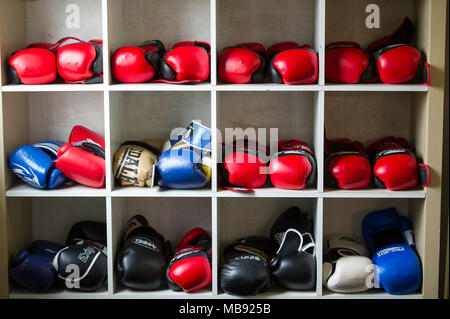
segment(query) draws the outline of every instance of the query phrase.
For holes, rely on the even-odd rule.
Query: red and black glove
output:
[[[404,190],[419,185],[424,187],[428,186],[430,177],[428,166],[424,164],[418,164],[414,151],[413,146],[403,138],[397,138],[390,136],[376,141],[370,145],[367,149],[372,159],[372,163],[374,179],[375,184],[380,188],[385,188],[389,190]]]
[[[195,82],[202,82],[208,80],[210,73],[210,46],[208,42],[194,41],[184,41],[174,45],[173,48],[164,55],[161,61],[161,79],[157,80],[157,82],[173,83],[177,84]]]
[[[285,141],[280,141],[278,145],[278,152],[272,156],[269,167],[271,183],[276,187],[283,189],[292,189],[299,190],[311,185],[315,182],[316,174],[316,161],[314,157],[314,154],[307,143],[297,140],[287,140]]]
[[[294,85],[315,83],[317,81],[319,72],[319,60],[318,56],[310,46],[306,45],[295,48],[283,50],[283,48],[289,48],[295,44],[291,42],[282,42],[284,43],[276,44],[268,49],[268,55],[270,55],[277,50],[282,50],[282,51],[274,55],[271,59],[269,65],[269,71],[272,83]]]
[[[336,186],[339,188],[348,190],[364,188],[370,185],[371,178],[371,166],[369,157],[366,153],[362,144],[357,141],[352,142],[347,139],[337,139],[329,140],[327,139],[325,143],[325,178],[326,184],[329,186]]]
[[[150,41],[147,41],[138,46],[128,46],[117,49],[113,54],[111,64],[113,77],[118,81],[126,83],[140,83],[150,81],[157,78],[159,74],[161,59],[165,52],[164,44],[158,40],[154,40]]]
[[[211,263],[212,259],[212,252],[211,248],[212,244],[210,234],[202,228],[194,228],[185,235],[181,240],[167,268],[166,275],[168,281],[168,285],[171,290],[178,291],[191,292],[199,290],[209,285],[212,279]]]
[[[84,185],[97,188],[103,187],[105,183],[105,142],[103,137],[81,125],[73,126],[69,139],[69,142],[60,147],[57,154],[56,167],[63,172],[66,177]]]
[[[265,49],[263,45],[258,43],[242,43],[234,47],[228,47],[222,50],[219,60],[219,70],[218,75],[221,80],[225,82],[238,84],[259,83],[264,80],[266,63],[265,60]]]
[[[334,42],[326,46],[325,63],[325,74],[326,80],[331,82],[352,84],[362,82],[373,82],[377,80],[376,74],[373,73],[374,65],[372,56],[368,54],[364,50],[360,48],[359,44],[352,42]]]

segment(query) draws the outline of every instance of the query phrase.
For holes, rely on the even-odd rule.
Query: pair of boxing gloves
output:
[[[329,290],[340,293],[356,293],[366,291],[373,288],[383,289],[388,293],[394,295],[403,295],[416,292],[421,286],[422,278],[421,262],[415,250],[415,245],[411,221],[408,217],[398,215],[395,208],[389,208],[384,210],[374,211],[365,216],[362,223],[362,231],[367,247],[362,244],[359,240],[341,235],[331,236],[325,241],[322,273],[323,285]]]
[[[428,186],[430,178],[428,166],[422,163],[419,163],[415,156],[414,147],[404,139],[390,136],[380,139],[369,145],[366,151],[361,143],[356,141],[352,142],[347,139],[342,139],[326,140],[325,147],[325,180],[327,185],[349,190],[365,188],[373,181],[378,188],[384,188],[394,191],[399,191],[414,187],[419,185],[424,187]]]
[[[274,44],[267,49],[260,43],[241,43],[233,47],[228,47],[222,50],[219,58],[218,73],[219,78],[224,82],[240,84],[253,83],[262,83],[268,70],[272,83],[294,85],[315,83],[318,79],[319,67],[318,56],[310,46],[306,45],[301,46],[297,43],[292,41],[287,41]]]
[[[190,83],[206,81],[209,77],[210,71],[210,43],[199,41],[185,41],[174,44],[171,50],[167,51],[163,43],[159,40],[153,40],[147,41],[137,46],[128,46],[117,49],[113,54],[111,60],[112,75],[117,81],[125,83],[159,82],[172,83]]]
[[[45,84],[53,82],[57,79],[58,75],[67,83],[79,83],[86,84],[102,82],[103,69],[102,40],[91,40],[86,42],[74,37],[66,37],[53,44],[49,43],[32,43],[26,48],[13,53],[9,59],[8,70],[11,84]],[[64,44],[68,41],[75,41],[75,43]]]
[[[316,281],[316,248],[313,236],[313,222],[311,217],[297,207],[290,207],[281,214],[275,221],[270,230],[270,238],[261,236],[252,236],[241,238],[225,247],[220,270],[220,288],[228,294],[246,296],[265,292],[271,287],[274,280],[282,288],[302,291],[315,289]]]
[[[122,285],[132,289],[143,290],[154,290],[160,288],[166,280],[170,289],[175,291],[194,292],[210,285],[212,278],[211,263],[212,259],[211,251],[212,245],[210,233],[201,228],[195,228],[190,231],[181,239],[173,254],[171,242],[167,240],[159,232],[149,225],[145,217],[141,215],[135,215],[129,219],[124,228],[123,244],[116,257],[116,265],[117,275]]]
[[[16,149],[9,158],[8,162],[11,169],[19,178],[31,186],[40,189],[53,189],[58,187],[69,179],[87,186],[97,188],[103,187],[105,182],[105,142],[102,136],[81,125],[77,125],[72,128],[67,144],[60,141],[46,141],[30,145],[24,145]]]
[[[51,288],[56,283],[69,289],[84,291],[94,291],[100,288],[106,280],[107,276],[106,226],[105,222],[87,221],[80,221],[71,227],[64,246],[58,243],[44,240],[38,240],[31,243],[27,248],[22,250],[12,258],[9,271],[10,278],[22,287],[34,291],[45,291]]]
[[[339,83],[357,83],[361,82],[370,83],[380,80],[384,83],[389,84],[397,84],[412,81],[421,81],[425,84],[429,85],[429,66],[425,59],[424,55],[417,49],[410,45],[414,34],[414,25],[410,19],[406,17],[398,28],[392,33],[371,43],[365,50],[361,48],[359,44],[354,42],[335,42],[327,45],[325,57],[325,76],[327,81]]]
[[[314,154],[308,144],[302,141],[296,140],[286,140],[278,142],[278,152],[272,155],[269,164],[268,148],[254,141],[244,140],[238,140],[230,144],[223,145],[223,157],[222,162],[219,166],[220,183],[224,188],[238,192],[250,192],[255,188],[261,187],[267,182],[268,175],[273,186],[283,189],[303,189],[310,185],[314,184],[316,176],[316,162]]]

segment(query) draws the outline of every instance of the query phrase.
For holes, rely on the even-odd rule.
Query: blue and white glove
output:
[[[54,162],[57,157],[57,150],[64,144],[60,141],[46,141],[31,145],[24,145],[16,149],[9,158],[9,165],[13,172],[24,181],[35,188],[44,189],[54,189],[66,181],[66,177],[60,170],[56,168]]]
[[[204,186],[210,181],[211,175],[211,130],[198,122],[192,121],[182,139],[172,145],[167,143],[166,149],[164,149],[158,161],[157,168],[158,175],[157,180],[158,185],[162,187],[178,189],[187,189],[200,188]]]
[[[374,288],[382,288],[391,295],[400,295],[409,294],[417,291],[421,287],[422,279],[422,274],[421,263],[414,249],[414,242],[412,234],[412,225],[410,220],[405,217],[400,217],[397,213],[395,208],[388,208],[388,209],[372,212],[365,216],[362,223],[362,229],[363,235],[375,266]]]

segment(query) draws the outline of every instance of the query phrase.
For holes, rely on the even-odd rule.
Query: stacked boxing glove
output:
[[[352,142],[347,139],[337,139],[331,140],[327,139],[325,143],[325,155],[327,156],[325,162],[325,179],[328,186],[336,186],[342,189],[358,189],[367,187],[370,183],[371,179],[371,167],[369,157],[365,152],[363,145],[357,141]]]
[[[131,83],[140,83],[149,81],[157,78],[160,70],[161,59],[165,52],[165,46],[160,40],[153,40],[145,42],[138,46],[133,46],[121,47],[114,52],[111,63],[113,77],[120,82]]]
[[[52,263],[54,256],[64,247],[57,243],[43,240],[39,240],[31,243],[28,248],[21,251],[11,260],[10,264],[9,275],[12,280],[24,288],[35,291],[44,291],[49,289],[52,287],[56,274],[55,269]]]
[[[72,128],[68,143],[59,148],[57,155],[56,167],[63,172],[66,177],[75,181],[81,184],[96,188],[103,187],[105,182],[105,142],[102,136],[90,130],[83,126],[77,125]]]
[[[373,69],[374,65],[372,56],[362,49],[359,44],[352,42],[334,42],[326,46],[325,63],[325,74],[326,80],[331,82],[352,84],[362,82],[371,82],[375,80],[373,73]]]
[[[265,47],[258,43],[243,43],[238,45],[235,47],[228,47],[222,50],[219,61],[219,70],[218,75],[221,80],[225,82],[241,84],[246,83],[259,83],[264,80],[266,63],[265,60]]]
[[[307,45],[291,49],[283,49],[283,48],[292,46],[288,43],[285,45],[280,45],[280,47],[274,49],[283,50],[274,55],[269,64],[269,71],[272,83],[283,83],[291,85],[308,84],[316,82],[318,78],[318,69],[319,61],[318,56],[314,51],[314,50]],[[277,51],[272,49],[275,53]],[[271,55],[269,48],[268,51]]]
[[[325,243],[322,272],[323,286],[332,291],[342,293],[353,293],[365,291],[372,288],[372,282],[374,270],[374,266],[371,260],[367,257],[368,253],[367,249],[359,240],[340,235],[335,235],[328,238]]]
[[[385,188],[396,191],[414,187],[418,185],[423,186],[428,186],[429,182],[429,170],[427,165],[423,164],[418,164],[414,152],[414,147],[403,138],[397,138],[390,136],[376,141],[370,145],[367,149],[372,159],[373,174],[375,183],[378,188]]]
[[[222,264],[220,271],[220,286],[223,291],[229,294],[246,296],[247,295],[254,295],[266,291],[271,285],[271,277],[268,264],[275,251],[274,242],[270,239],[265,237],[255,236],[250,236],[238,240],[225,248]]]
[[[12,54],[9,60],[8,72],[11,84],[43,84],[50,83],[56,80],[57,76],[56,57],[52,51],[44,48],[27,48],[18,51]]]
[[[282,42],[276,43],[270,46],[267,50],[267,56],[270,61],[276,54],[277,54],[284,51],[294,49],[300,48],[299,44],[293,41],[286,41]],[[310,47],[307,45],[305,45],[301,47]]]
[[[316,269],[315,246],[314,240],[312,235],[313,231],[313,222],[310,216],[302,211],[297,207],[290,207],[281,214],[274,223],[271,229],[271,237],[279,246],[276,255],[270,262],[270,269],[273,277],[278,284],[287,289],[300,290],[309,290],[314,288],[316,281]]]
[[[66,246],[57,253],[53,261],[60,282],[64,284],[66,288],[84,291],[94,291],[100,288],[107,279],[107,259],[106,236],[106,223],[102,222],[88,221],[83,221],[74,224],[70,230],[66,242]]]
[[[80,83],[84,84],[101,83],[103,75],[103,63],[102,46],[98,41],[90,42],[85,42],[79,39],[73,37],[69,37],[58,41],[58,47],[68,40],[74,40],[78,42],[67,44],[57,49],[57,53],[56,62],[59,75],[68,83]]]
[[[44,189],[54,189],[66,181],[66,177],[60,170],[55,167],[55,161],[57,157],[58,149],[62,146],[63,142],[57,141],[47,141],[31,145],[25,145],[17,148],[9,158],[9,165],[12,171],[24,181],[35,188]]]
[[[211,262],[212,258],[211,253],[211,237],[208,232],[201,228],[194,228],[182,238],[167,268],[166,274],[169,288],[175,291],[193,292],[201,289],[209,285],[212,279]]]
[[[161,63],[161,77],[160,82],[173,83],[179,83],[200,82],[205,81],[209,78],[210,70],[210,45],[205,42],[186,42],[186,41],[179,44],[175,44],[172,49],[163,56]]]
[[[389,84],[393,84],[404,83],[413,80],[420,80],[425,84],[429,85],[429,66],[425,59],[424,55],[414,47],[410,45],[415,31],[412,21],[406,16],[400,26],[392,33],[373,42],[368,46],[367,51],[373,54],[378,71],[379,76],[382,82]]]
[[[206,185],[210,181],[211,175],[211,130],[197,121],[192,121],[182,139],[172,145],[168,142],[163,149],[157,165],[157,171],[158,173],[157,182],[159,186],[168,188],[183,189],[200,188]]]
[[[244,140],[237,140],[231,145],[225,145],[223,154],[224,154],[223,162],[219,165],[221,177],[220,175],[222,187],[235,191],[242,192],[250,192],[254,188],[260,187],[264,185],[267,179],[268,168],[267,161],[267,148],[264,146],[254,141]]]
[[[295,140],[288,140],[284,141],[280,141],[278,145],[279,152],[273,155],[269,166],[270,178],[273,185],[278,188],[285,189],[302,189],[313,184],[316,176],[316,162],[313,153],[307,144],[301,141]]]
[[[421,263],[414,249],[414,241],[411,221],[406,217],[398,215],[395,208],[388,208],[388,209],[372,212],[365,216],[362,223],[362,232],[368,249],[375,267],[374,282],[373,286],[376,288],[382,288],[390,294],[397,295],[402,295],[412,293],[416,291],[421,287],[422,277]]]
[[[119,181],[122,186],[138,186],[142,187],[145,186],[152,187],[154,165],[156,165],[160,154],[160,150],[144,142],[134,141],[127,141],[122,144],[114,156],[113,169],[114,177]]]
[[[122,247],[116,257],[116,264],[117,274],[120,281],[124,286],[134,289],[145,290],[154,290],[159,288],[162,284],[164,279],[167,263],[171,253],[171,245],[170,241],[166,241],[162,235],[158,233],[155,229],[149,226],[147,220],[141,215],[134,215],[127,223],[124,230],[124,242]]]

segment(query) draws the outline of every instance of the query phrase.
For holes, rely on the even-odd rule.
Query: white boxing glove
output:
[[[342,293],[353,293],[365,291],[373,287],[373,279],[375,266],[369,258],[364,256],[345,256],[340,258],[334,263],[323,263],[323,282],[325,287],[332,291]]]
[[[373,283],[374,265],[368,257],[368,251],[364,244],[359,240],[341,235],[335,235],[329,237],[325,242],[323,261],[323,285],[331,291],[342,293],[353,293],[365,291],[373,287]]]

